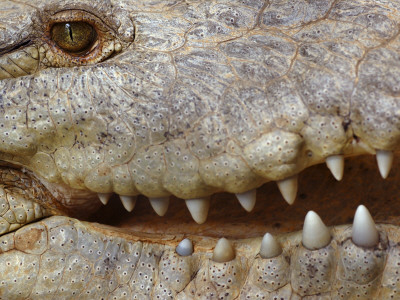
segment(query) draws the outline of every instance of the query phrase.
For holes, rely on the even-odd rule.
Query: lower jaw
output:
[[[342,182],[336,182],[324,165],[315,166],[302,172],[299,177],[299,190],[296,202],[291,207],[285,202],[274,184],[267,184],[257,190],[257,203],[252,213],[246,213],[232,195],[226,194],[214,195],[207,222],[199,226],[193,221],[182,200],[172,199],[169,210],[164,217],[158,217],[152,210],[147,200],[139,198],[133,213],[124,212],[119,200],[113,199],[95,215],[87,220],[107,225],[84,223],[63,217],[54,217],[26,226],[14,233],[6,234],[0,238],[0,269],[7,287],[0,285],[0,295],[19,296],[10,292],[25,292],[28,282],[13,282],[22,278],[40,264],[30,279],[48,278],[48,274],[40,274],[41,270],[45,270],[46,259],[61,258],[64,264],[62,268],[64,282],[42,286],[55,289],[50,295],[59,295],[66,291],[71,292],[67,274],[74,273],[72,283],[85,282],[85,287],[76,290],[72,298],[86,295],[90,286],[95,293],[97,288],[111,299],[133,299],[134,295],[150,299],[156,299],[155,294],[167,299],[169,292],[174,298],[187,299],[214,298],[223,299],[292,299],[329,299],[333,298],[385,299],[400,293],[397,283],[400,279],[397,270],[400,259],[400,229],[396,225],[400,224],[398,198],[400,190],[396,183],[400,177],[400,163],[395,161],[389,179],[381,179],[373,156],[351,158],[346,163],[345,174]],[[351,223],[356,207],[360,204],[367,206],[377,223],[388,223],[393,225],[377,225],[381,242],[372,248],[355,247],[351,239],[351,226],[336,226]],[[301,232],[287,233],[302,229],[305,214],[313,209],[331,229],[332,239],[329,245],[318,250],[311,251],[302,246]],[[273,258],[265,259],[259,256],[261,237],[267,232],[274,234],[282,246],[283,254]],[[220,237],[227,237],[231,242],[235,256],[232,260],[221,263],[213,261],[213,250]],[[129,280],[118,269],[124,270],[127,243],[140,250],[134,269],[128,272]],[[100,257],[93,261],[82,253],[92,249],[84,248],[75,243],[91,243],[93,238],[104,244]],[[195,251],[189,256],[181,257],[175,252],[175,248],[184,237],[191,238]],[[74,230],[82,237],[68,243],[67,234],[63,231]],[[185,281],[178,290],[174,290],[171,278]],[[15,268],[10,268],[20,262],[34,262],[28,265],[22,264]],[[35,298],[33,291],[41,285],[35,284],[30,295]],[[43,232],[34,237],[31,232]],[[100,273],[96,274],[96,266],[100,266]],[[81,272],[86,265],[89,271]],[[5,246],[4,242],[15,241]],[[135,257],[135,251],[128,254]],[[83,258],[83,265],[77,263]],[[148,287],[152,293],[145,292]],[[66,290],[60,290],[65,284]]]

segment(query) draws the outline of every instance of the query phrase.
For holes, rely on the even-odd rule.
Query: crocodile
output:
[[[393,159],[400,146],[400,1],[374,0],[77,0],[2,0],[0,10],[0,299],[400,299],[400,229],[397,181],[400,177],[400,164]]]

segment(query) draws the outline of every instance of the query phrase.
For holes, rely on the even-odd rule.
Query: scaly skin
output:
[[[0,4],[0,161],[2,167],[0,181],[1,218],[0,267],[0,299],[86,298],[91,299],[199,298],[240,299],[268,298],[287,299],[385,299],[400,293],[396,267],[399,260],[399,229],[393,225],[379,225],[380,243],[373,248],[362,248],[352,244],[349,227],[332,227],[332,241],[324,248],[310,252],[301,245],[301,233],[278,236],[284,250],[282,255],[267,260],[257,256],[260,247],[259,228],[246,227],[243,232],[232,234],[205,227],[189,225],[180,215],[175,216],[178,225],[172,228],[154,223],[162,221],[152,219],[142,227],[119,224],[120,229],[78,221],[67,216],[87,217],[101,206],[96,193],[133,197],[141,194],[150,198],[171,197],[188,200],[207,197],[220,192],[241,193],[257,188],[269,181],[286,182],[310,166],[321,163],[333,155],[356,156],[383,150],[396,152],[399,147],[400,1],[368,1],[153,1],[7,0]],[[50,33],[54,22],[89,22],[97,30],[98,42],[90,53],[70,55],[55,45]],[[210,260],[216,237],[232,236],[236,257],[231,262],[217,263]],[[193,255],[181,258],[173,251],[182,237],[191,237],[195,247]],[[224,216],[215,223],[236,222],[228,207]],[[24,224],[51,214],[64,216],[51,217],[30,225]],[[323,203],[328,215],[339,214]],[[308,187],[316,185],[315,178],[309,177]],[[397,208],[389,206],[391,217]],[[220,204],[219,194],[212,198]],[[323,198],[322,192],[311,199]],[[284,209],[274,209],[278,216]],[[112,214],[108,208],[102,214]]]

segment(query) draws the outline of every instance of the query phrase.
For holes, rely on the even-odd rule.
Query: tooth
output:
[[[343,176],[344,166],[344,156],[342,155],[333,155],[326,158],[326,164],[329,169],[336,180],[339,181],[341,180]]]
[[[320,249],[326,246],[330,243],[331,239],[331,235],[329,230],[318,215],[313,211],[309,211],[306,216],[303,227],[302,238],[302,243],[304,247],[310,250],[315,250]]]
[[[277,182],[278,187],[283,197],[287,202],[290,205],[294,203],[296,197],[298,185],[298,179],[297,175],[293,176]]]
[[[230,261],[234,259],[235,258],[235,254],[231,244],[226,238],[222,238],[220,239],[219,239],[214,249],[213,254],[212,260],[216,262],[222,263]]]
[[[176,252],[181,256],[188,256],[192,254],[193,252],[193,245],[191,240],[187,238],[185,238],[180,242],[176,248]]]
[[[367,208],[363,205],[359,205],[356,211],[354,218],[352,230],[352,240],[355,245],[362,247],[372,247],[378,244],[379,240],[379,234],[374,222]]]
[[[206,221],[210,204],[210,199],[208,198],[200,198],[196,199],[193,199],[185,200],[188,209],[191,215],[195,222],[199,224],[203,224]]]
[[[255,205],[256,201],[256,189],[255,189],[242,193],[237,193],[236,196],[238,200],[241,205],[247,212],[251,212],[253,209]]]
[[[137,197],[135,196],[124,196],[120,195],[120,199],[125,209],[129,212],[131,212],[134,208],[136,203]]]
[[[166,213],[168,209],[169,203],[169,197],[163,197],[159,198],[149,198],[150,203],[156,213],[160,216],[164,216]]]
[[[98,193],[98,196],[101,202],[105,205],[107,204],[112,195],[112,193]]]
[[[260,252],[260,256],[265,259],[269,258],[273,258],[280,255],[282,253],[282,249],[278,242],[276,240],[270,233],[266,233],[263,238],[261,243]]]
[[[379,170],[382,177],[382,178],[386,179],[389,173],[392,166],[393,158],[393,152],[391,151],[381,150],[377,150],[376,153],[376,157]]]

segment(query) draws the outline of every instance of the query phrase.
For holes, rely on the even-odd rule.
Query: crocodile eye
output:
[[[97,33],[93,26],[85,22],[62,22],[60,23],[55,23],[51,29],[51,37],[58,47],[72,55],[85,55],[93,49],[96,44],[97,38]]]
[[[122,51],[127,43],[118,37],[118,22],[107,18],[101,18],[87,11],[76,9],[66,9],[53,14],[45,14],[40,19],[40,23],[44,25],[40,30],[42,33],[41,64],[47,67],[61,67],[80,66],[94,64],[105,61],[107,59]]]

